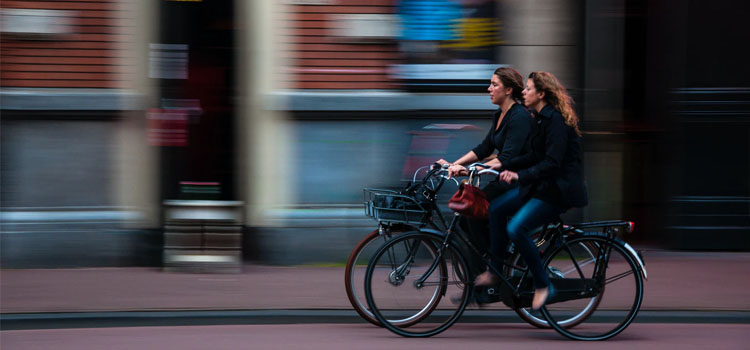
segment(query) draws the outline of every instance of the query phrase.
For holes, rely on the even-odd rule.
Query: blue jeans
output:
[[[506,258],[508,239],[512,240],[522,257],[526,262],[532,274],[535,288],[546,288],[549,284],[549,279],[543,268],[540,254],[536,246],[528,235],[531,230],[555,219],[566,209],[536,198],[524,199],[519,192],[519,188],[516,187],[496,198],[490,203],[489,221],[490,229],[490,251],[493,258],[491,262],[496,271],[502,273],[503,269],[503,262]],[[509,216],[513,217],[508,221]]]

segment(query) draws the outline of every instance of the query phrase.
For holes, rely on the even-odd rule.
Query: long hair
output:
[[[512,68],[508,67],[501,67],[494,70],[494,75],[498,76],[504,87],[508,88],[512,88],[512,92],[511,97],[519,104],[523,105],[524,99],[522,92],[524,88],[522,75],[516,70]]]
[[[544,99],[546,103],[551,105],[562,114],[565,124],[575,129],[576,133],[581,137],[581,133],[578,126],[579,120],[573,108],[574,102],[567,92],[565,88],[554,75],[548,72],[540,71],[530,73],[529,78],[533,80],[534,86],[537,91],[545,93]]]

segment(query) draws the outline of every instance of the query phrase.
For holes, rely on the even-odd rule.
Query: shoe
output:
[[[486,271],[476,277],[474,285],[477,287],[479,287],[495,285],[499,282],[499,277],[497,276],[493,273],[489,271]]]
[[[482,301],[481,301],[472,293],[467,303],[467,306],[475,305],[481,308],[488,304]],[[459,305],[462,299],[462,295],[455,295],[450,297],[450,299],[451,303],[455,305]]]
[[[557,292],[554,286],[550,283],[548,287],[547,288],[547,294],[541,304],[542,305],[538,305],[538,307],[534,307],[533,302],[532,303],[532,310],[538,312],[541,308],[547,304],[547,302],[556,296]],[[537,292],[535,290],[535,297]]]

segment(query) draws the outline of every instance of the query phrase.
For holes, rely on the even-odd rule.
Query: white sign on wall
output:
[[[398,34],[398,23],[397,16],[389,14],[341,14],[334,17],[336,22],[334,31],[334,35],[342,37],[381,39],[387,39],[396,38]]]
[[[283,4],[292,5],[332,5],[334,2],[334,0],[284,0]]]
[[[26,9],[18,9],[4,8],[2,11],[2,32],[7,33],[19,34],[36,35],[66,34],[72,32],[70,16],[73,16],[69,11]]]
[[[185,44],[167,44],[151,43],[149,46],[149,77],[159,79],[188,79],[188,60],[189,46]]]

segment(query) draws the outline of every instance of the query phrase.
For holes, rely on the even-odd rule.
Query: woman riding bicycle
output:
[[[572,100],[563,85],[549,72],[534,72],[529,75],[523,94],[526,106],[533,110],[535,122],[530,141],[530,152],[499,162],[500,174],[499,179],[507,183],[518,182],[519,186],[508,191],[490,202],[490,249],[494,258],[491,262],[495,271],[502,272],[509,237],[526,262],[533,276],[535,291],[531,308],[540,309],[555,291],[544,270],[539,252],[528,235],[532,229],[553,220],[571,207],[581,207],[587,205],[587,195],[584,183],[578,119],[572,107]],[[476,286],[484,286],[494,284],[500,279],[488,269],[476,278]]]
[[[449,164],[449,175],[467,175],[466,165],[482,160],[491,156],[496,149],[498,153],[497,158],[486,163],[495,169],[499,169],[501,163],[521,154],[528,141],[533,122],[529,111],[523,106],[523,79],[519,72],[512,68],[506,67],[496,68],[488,90],[492,103],[500,107],[494,114],[493,123],[483,141],[473,149],[451,164],[443,159],[437,161],[440,165]],[[511,187],[498,181],[494,181],[484,188],[489,200]]]
[[[490,95],[491,102],[499,107],[494,113],[493,121],[483,141],[474,148],[451,164],[443,159],[437,161],[440,165],[449,164],[449,176],[460,175],[468,175],[465,165],[490,158],[497,149],[497,157],[485,163],[498,170],[501,163],[521,154],[526,149],[533,121],[529,111],[523,104],[523,80],[521,74],[513,68],[502,67],[495,70],[488,88]],[[469,219],[461,222],[462,227],[478,241],[488,245],[488,227],[487,220],[473,220]],[[487,199],[491,200],[514,186],[495,179],[483,188]],[[479,272],[483,270],[484,264],[479,261],[471,261],[472,270]]]

